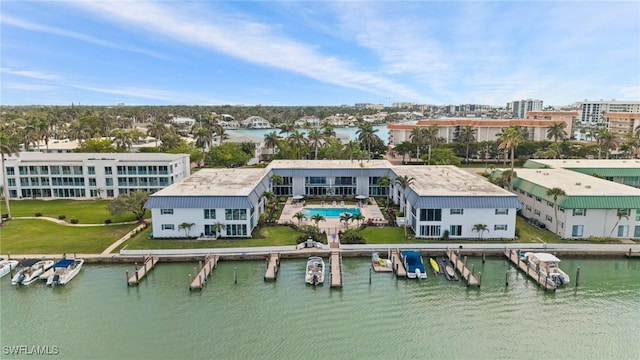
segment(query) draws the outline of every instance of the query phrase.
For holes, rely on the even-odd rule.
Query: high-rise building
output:
[[[604,118],[603,114],[606,112],[629,113],[640,113],[640,101],[617,101],[613,100],[609,101],[590,101],[585,99],[585,101],[581,103],[581,108],[582,110],[580,118],[581,124],[584,126],[591,126],[595,127],[604,122]]]
[[[543,100],[538,100],[528,99],[526,100],[518,100],[507,103],[507,109],[510,109],[514,118],[525,118],[525,114],[529,111],[539,111],[543,110]]]

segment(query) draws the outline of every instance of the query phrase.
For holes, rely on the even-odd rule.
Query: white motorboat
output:
[[[524,255],[524,260],[528,265],[531,268],[547,279],[553,282],[558,286],[568,284],[570,281],[570,277],[563,271],[559,267],[560,259],[553,255],[548,253],[542,253],[526,252]]]
[[[19,262],[16,260],[9,260],[1,259],[0,257],[0,278],[3,277],[8,274],[14,269],[15,269]]]
[[[13,277],[11,281],[12,285],[29,285],[38,280],[40,275],[50,268],[54,265],[54,260],[41,260],[31,264],[22,269]]]
[[[74,278],[78,274],[82,267],[84,260],[82,259],[63,259],[54,264],[53,267],[54,273],[48,277],[46,284],[54,286],[57,285],[62,285],[66,284]]]
[[[320,257],[314,256],[308,258],[305,275],[305,282],[308,284],[314,285],[323,284],[324,280],[325,265],[323,259]]]

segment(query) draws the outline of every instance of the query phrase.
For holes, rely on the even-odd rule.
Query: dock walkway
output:
[[[219,259],[219,255],[208,254],[205,258],[204,266],[201,264],[201,268],[199,272],[191,282],[190,285],[190,290],[197,289],[202,289],[212,271],[217,265]]]
[[[392,265],[394,270],[396,274],[396,276],[405,277],[407,276],[407,273],[403,263],[401,259],[400,258],[400,250],[398,249],[393,249],[391,255]]]
[[[525,261],[521,259],[519,255],[519,251],[511,249],[505,251],[504,254],[509,260],[521,270],[535,281],[546,290],[555,291],[557,287],[553,281],[549,281],[546,277],[543,277],[533,269],[527,265]]]
[[[338,287],[342,287],[342,259],[341,255],[339,251],[333,250],[331,253],[331,259],[330,263],[331,267],[331,287],[333,288]]]
[[[468,286],[477,286],[479,287],[481,283],[479,278],[475,276],[474,271],[470,271],[466,266],[466,261],[467,257],[465,256],[463,262],[460,258],[459,251],[455,251],[450,249],[447,249],[446,253],[448,257],[453,264],[455,269],[460,273],[462,277],[466,282]]]
[[[264,281],[271,280],[276,280],[280,264],[280,253],[271,252],[267,258],[267,264],[266,271],[264,277]]]
[[[136,268],[134,274],[128,278],[128,285],[138,285],[139,283],[153,268],[157,263],[159,258],[156,256],[150,256],[146,255],[144,259],[143,267],[138,268],[136,263]]]

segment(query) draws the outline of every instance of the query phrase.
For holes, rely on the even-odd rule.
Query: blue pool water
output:
[[[319,214],[327,218],[340,218],[340,215],[344,213],[349,213],[352,215],[356,215],[361,214],[360,209],[356,208],[305,208],[304,211],[306,217],[309,218],[317,214]]]

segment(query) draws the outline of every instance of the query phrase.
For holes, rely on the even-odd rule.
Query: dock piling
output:
[[[485,262],[485,253],[483,250],[482,255],[482,264],[486,263]]]
[[[505,286],[508,287],[509,283],[509,271],[507,268],[505,275]]]
[[[466,254],[464,257],[463,264],[465,268],[467,267],[467,263],[468,257]]]
[[[370,266],[369,271],[369,284],[373,283],[372,282],[372,269]]]
[[[580,268],[578,265],[576,272],[576,285],[574,286],[578,287],[579,283],[580,269]]]
[[[125,272],[127,283],[128,284],[129,277],[129,273],[127,269]]]
[[[234,267],[234,275],[233,273],[234,279],[234,284],[237,284],[237,267]]]
[[[471,275],[474,275],[475,268],[475,264],[472,264],[471,267]]]

